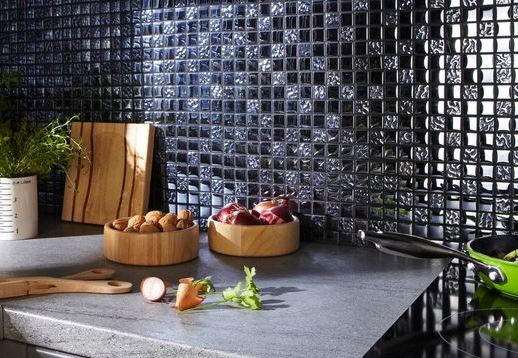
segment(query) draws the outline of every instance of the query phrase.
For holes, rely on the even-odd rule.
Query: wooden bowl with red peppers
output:
[[[297,217],[293,216],[289,209],[290,199],[283,199],[286,197],[277,197],[270,200],[259,203],[253,209],[249,210],[237,203],[228,204],[215,215],[211,216],[208,221],[208,231],[209,247],[213,251],[227,255],[249,257],[266,257],[290,254],[299,248],[300,240],[300,223]]]

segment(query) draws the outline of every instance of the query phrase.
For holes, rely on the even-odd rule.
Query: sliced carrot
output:
[[[188,278],[183,278],[179,279],[179,282],[182,283],[193,284],[191,283],[195,280],[194,279],[193,277],[186,277]]]
[[[205,292],[205,285],[202,283],[200,283],[192,287],[194,287],[196,290],[198,295],[201,292]],[[179,281],[180,283],[184,283],[192,285],[194,278],[192,277],[187,277],[189,278],[185,278],[179,279]]]
[[[198,289],[192,286],[193,278],[185,278],[179,280],[180,283],[177,290],[175,307],[176,307],[178,311],[182,311],[191,308],[195,307],[203,302],[204,298],[198,295]]]

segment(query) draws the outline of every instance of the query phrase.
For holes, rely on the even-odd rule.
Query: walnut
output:
[[[123,230],[123,232],[128,233],[135,233],[137,232],[133,227],[129,226],[127,227]]]
[[[160,226],[163,232],[167,232],[176,231],[177,229],[175,225],[168,223]]]
[[[193,216],[191,211],[189,210],[184,210],[186,209],[179,211],[177,216],[178,218],[178,220],[184,220],[188,222],[188,223],[192,223],[193,221]]]
[[[193,223],[189,223],[187,220],[181,219],[177,222],[176,228],[180,230],[188,228],[193,225],[191,224]]]
[[[171,213],[169,213],[165,215],[159,220],[158,225],[161,229],[161,230],[165,232],[168,231],[172,231],[176,230],[177,218],[176,214]]]
[[[146,221],[150,221],[154,223],[155,224],[157,224],[159,221],[164,215],[161,211],[155,210],[147,213],[145,216]]]
[[[128,226],[131,226],[137,233],[140,229],[140,226],[147,221],[143,215],[136,215],[132,217],[131,217],[128,222]]]
[[[128,225],[128,219],[117,219],[112,222],[112,227],[117,230],[120,231],[122,231],[126,229]]]
[[[140,228],[139,232],[142,233],[153,233],[160,232],[160,229],[156,226],[155,226],[153,222],[149,221],[147,221],[141,225]]]

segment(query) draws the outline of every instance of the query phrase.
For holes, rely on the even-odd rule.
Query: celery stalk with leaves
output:
[[[182,311],[183,312],[205,309],[214,306],[224,304],[234,304],[246,309],[257,310],[262,309],[262,303],[260,295],[260,290],[255,283],[253,278],[256,274],[256,270],[255,267],[250,268],[244,265],[245,281],[240,281],[233,287],[229,287],[224,290],[225,291],[218,293],[222,295],[222,300],[217,302],[207,304],[198,306]],[[209,278],[205,278],[203,282],[210,285],[213,290],[213,285]],[[198,285],[201,280],[193,281],[193,287],[196,281]]]

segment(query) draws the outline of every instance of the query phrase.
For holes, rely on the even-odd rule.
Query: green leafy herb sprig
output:
[[[6,177],[11,178],[35,175],[45,176],[49,175],[54,165],[64,171],[70,160],[79,157],[86,158],[82,144],[70,137],[71,124],[73,120],[77,120],[79,116],[73,116],[62,122],[58,117],[43,127],[37,127],[26,119],[19,125],[18,129],[14,130],[9,122],[0,123],[0,168],[0,177]]]
[[[255,283],[253,278],[256,274],[256,270],[255,267],[250,268],[244,265],[245,281],[240,281],[233,287],[228,287],[222,292],[213,291],[213,294],[221,294],[223,299],[220,301],[199,306],[194,307],[183,311],[182,312],[204,309],[214,306],[227,303],[232,303],[244,308],[254,310],[258,310],[262,309],[262,303],[260,295],[260,290]],[[209,277],[204,279],[195,281],[191,284],[194,286],[198,283],[210,284],[205,287],[214,287]]]
[[[192,286],[196,287],[196,286],[200,285],[201,289],[197,292],[200,294],[212,294],[215,292],[215,288],[212,282],[211,276],[208,276],[202,279],[195,280],[192,282]]]

